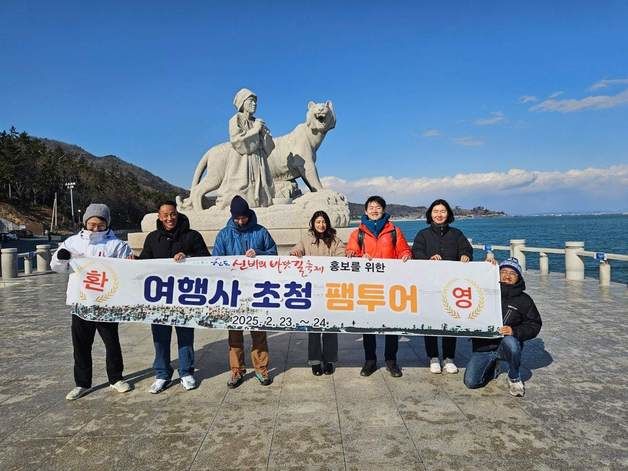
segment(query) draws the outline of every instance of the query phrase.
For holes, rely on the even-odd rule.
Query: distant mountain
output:
[[[428,207],[422,206],[413,206],[394,204],[388,204],[386,208],[386,212],[391,215],[393,219],[421,219],[425,218],[425,213]],[[455,206],[453,210],[455,217],[487,217],[504,216],[507,214],[502,211],[493,211],[480,206],[470,209],[466,209]],[[361,203],[349,203],[350,209],[350,219],[359,219],[364,213],[364,205]]]
[[[138,183],[147,189],[156,190],[165,193],[169,193],[181,195],[188,195],[188,190],[182,188],[171,184],[168,182],[144,169],[125,161],[114,155],[107,155],[99,157],[95,156],[79,146],[51,139],[43,138],[38,138],[49,150],[54,150],[58,147],[62,149],[64,153],[73,155],[84,158],[95,167],[104,169],[110,171],[115,168],[119,168],[122,172],[134,175]]]

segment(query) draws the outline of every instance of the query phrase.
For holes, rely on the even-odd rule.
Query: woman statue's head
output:
[[[256,108],[257,97],[255,93],[250,90],[246,88],[241,88],[236,94],[233,101],[234,106],[238,112],[246,111],[252,114]]]

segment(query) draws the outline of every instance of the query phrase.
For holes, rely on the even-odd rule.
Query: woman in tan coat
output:
[[[318,211],[313,214],[309,224],[310,230],[291,250],[290,255],[299,257],[306,256],[330,256],[339,257],[345,255],[345,245],[336,235],[336,230],[332,228],[329,217],[325,211]],[[334,363],[337,362],[338,346],[337,333],[309,333],[308,342],[308,363],[311,367],[313,375],[318,376],[323,374],[330,375],[334,373]]]

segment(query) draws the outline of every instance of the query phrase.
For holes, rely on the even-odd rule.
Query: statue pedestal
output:
[[[329,215],[332,225],[338,232],[338,237],[345,242],[352,229],[348,228],[349,218],[349,206],[346,197],[339,193],[329,190],[324,190],[318,192],[308,193],[296,199],[291,204],[277,204],[262,208],[253,208],[256,214],[258,223],[267,228],[277,244],[280,255],[287,255],[289,251],[308,231],[310,219],[313,213],[319,210],[323,210]],[[186,210],[181,210],[189,219],[191,228],[200,232],[210,250],[213,246],[217,233],[224,227],[231,216],[229,209],[220,209],[215,206],[202,211]],[[156,228],[157,213],[150,213],[143,218],[141,226],[143,233],[128,233],[128,242],[136,254],[141,251],[146,235]]]

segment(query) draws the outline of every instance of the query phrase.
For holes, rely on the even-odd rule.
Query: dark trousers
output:
[[[396,361],[396,359],[398,348],[398,335],[385,335],[385,361]],[[365,360],[372,360],[376,361],[376,334],[363,334],[363,345],[365,353]]]
[[[448,358],[453,360],[455,355],[456,347],[456,337],[441,337],[427,336],[424,337],[426,352],[428,358],[439,357],[438,342],[437,344],[438,338],[442,338],[442,344],[443,358]]]
[[[156,379],[160,379],[171,380],[173,373],[173,368],[171,364],[171,348],[172,326],[168,325],[152,324],[151,327],[155,351],[155,357],[153,365],[156,375]],[[193,346],[194,338],[194,329],[186,327],[176,326],[175,329],[178,343],[179,377],[183,377],[194,373],[194,350]]]
[[[485,352],[474,352],[471,357],[465,370],[464,383],[467,387],[473,389],[483,387],[491,380],[495,378],[498,372],[497,365],[498,361],[505,361],[508,365],[508,376],[511,381],[517,381],[521,380],[520,372],[521,358],[523,347],[523,342],[512,336],[504,336],[497,350]]]
[[[312,366],[323,363],[336,363],[338,360],[338,335],[335,333],[320,333],[316,332],[308,334],[308,365]]]
[[[74,355],[74,376],[76,386],[87,388],[92,387],[92,347],[96,330],[98,332],[105,346],[106,352],[106,369],[109,383],[113,384],[122,379],[123,363],[121,348],[118,333],[118,323],[101,322],[87,321],[73,314],[71,327]]]

